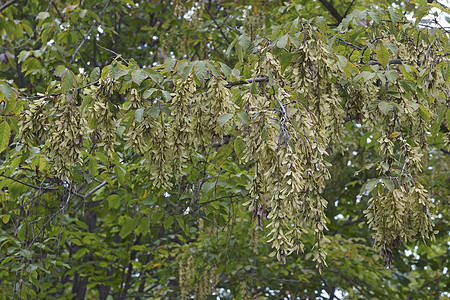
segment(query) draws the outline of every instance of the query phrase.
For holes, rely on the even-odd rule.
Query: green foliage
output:
[[[2,299],[97,299],[220,298],[385,299],[443,299],[448,296],[448,225],[450,110],[449,32],[446,28],[425,19],[431,6],[448,12],[438,3],[390,1],[209,1],[83,1],[79,2],[20,0],[0,5],[0,156],[0,287]],[[403,17],[407,11],[414,15],[414,22]]]

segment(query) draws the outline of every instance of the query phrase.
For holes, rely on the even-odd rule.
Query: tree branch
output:
[[[1,12],[8,7],[16,2],[18,0],[12,0],[4,4],[0,7],[0,12]]]
[[[84,36],[83,39],[73,54],[70,61],[69,62],[70,64],[74,62],[76,56],[87,39],[92,31],[93,27],[97,24],[94,20],[94,22],[92,26],[89,30]],[[109,4],[109,1],[108,1],[103,8],[99,16],[99,18],[101,18],[106,10]]]
[[[234,82],[230,82],[229,80],[228,84],[225,85],[225,87],[230,88],[234,86],[242,85],[251,83],[255,82],[258,83],[265,82],[269,81],[269,78],[265,76],[263,77],[257,77],[252,79],[244,80]]]
[[[332,3],[326,0],[319,0],[322,4],[330,13],[340,24],[343,19],[343,15],[342,17],[340,14],[333,5]]]

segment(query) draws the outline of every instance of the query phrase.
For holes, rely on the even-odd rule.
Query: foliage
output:
[[[0,123],[1,191],[0,284],[3,298],[52,299],[199,298],[215,295],[225,298],[388,298],[409,299],[446,297],[448,289],[448,169],[450,114],[449,30],[426,17],[431,6],[450,13],[450,9],[438,3],[389,1],[333,1],[256,1],[64,1],[12,0],[0,6],[1,119]],[[405,11],[414,15],[414,22],[404,17]]]

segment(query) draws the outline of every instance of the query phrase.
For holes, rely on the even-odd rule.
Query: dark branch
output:
[[[343,19],[343,15],[342,17],[340,14],[333,5],[332,3],[326,0],[319,0],[322,4],[330,13],[340,24]]]
[[[403,60],[401,59],[390,59],[388,64],[390,65],[395,64],[402,64]],[[367,63],[370,65],[381,65],[381,63],[377,60],[371,60]]]
[[[256,77],[256,78],[245,80],[238,81],[234,82],[228,82],[228,84],[224,87],[230,88],[234,86],[242,85],[252,83],[254,82],[259,83],[270,81],[268,77]]]
[[[73,54],[69,63],[73,63],[75,59],[76,56],[87,39],[92,31],[94,25],[95,27],[96,23],[94,20],[94,23],[87,33],[84,35],[83,39]],[[103,8],[99,16],[99,18],[101,18],[105,12],[109,4],[109,1],[108,1]]]

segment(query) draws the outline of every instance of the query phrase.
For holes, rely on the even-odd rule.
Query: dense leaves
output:
[[[438,3],[390,1],[289,1],[83,1],[79,2],[18,0],[0,6],[2,43],[0,50],[0,111],[1,190],[0,287],[4,298],[44,299],[211,298],[359,298],[397,299],[446,298],[448,287],[448,174],[450,98],[449,32],[440,17],[450,9]],[[439,15],[428,15],[431,6]]]

